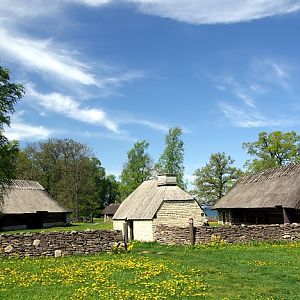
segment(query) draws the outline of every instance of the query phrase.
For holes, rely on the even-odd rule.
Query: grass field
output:
[[[105,254],[90,256],[79,256],[58,258],[20,259],[0,259],[0,299],[148,299],[295,299],[299,299],[300,291],[300,243],[286,244],[220,245],[216,244],[208,246],[162,246],[155,244],[137,244],[133,245],[132,253],[120,254]]]
[[[83,231],[87,229],[109,229],[109,230],[113,228],[112,222],[108,221],[104,222],[102,218],[94,218],[94,222],[92,223],[72,223],[72,224],[68,226],[39,229],[26,229],[22,230],[6,231],[0,231],[0,233],[9,234],[23,233],[34,232],[39,232],[44,231],[42,232],[62,231],[73,231],[71,230],[79,231]]]

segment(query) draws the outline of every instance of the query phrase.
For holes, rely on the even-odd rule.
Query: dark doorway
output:
[[[133,221],[131,220],[128,221],[129,233],[129,241],[133,241],[134,239],[134,232]]]

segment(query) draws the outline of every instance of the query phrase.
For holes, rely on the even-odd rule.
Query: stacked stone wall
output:
[[[195,243],[208,243],[212,241],[213,237],[217,237],[229,243],[236,243],[256,241],[273,241],[277,240],[300,241],[300,224],[289,224],[285,225],[281,224],[276,224],[274,225],[249,225],[247,226],[239,225],[212,227],[194,227]],[[190,233],[189,228],[173,227],[165,226],[161,225],[156,227],[155,238],[157,242],[165,244],[190,244]]]
[[[91,254],[110,251],[112,244],[118,241],[122,241],[122,231],[102,230],[88,230],[81,232],[74,231],[62,232],[28,233],[12,234],[0,234],[0,256],[10,256],[17,255],[21,257],[34,256],[61,256],[75,254]]]

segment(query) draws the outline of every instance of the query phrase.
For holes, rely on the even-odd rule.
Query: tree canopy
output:
[[[212,205],[226,193],[232,186],[242,173],[239,169],[233,166],[234,160],[223,152],[221,153],[217,153],[211,154],[209,161],[205,166],[196,170],[194,174],[196,178],[194,184],[196,188],[195,191],[198,197],[200,202],[207,205]]]
[[[122,199],[124,199],[139,186],[142,182],[150,177],[152,166],[151,158],[147,151],[150,144],[144,140],[141,141],[137,141],[134,145],[133,148],[128,151],[127,156],[127,160],[124,165],[121,175],[121,182],[122,186],[121,187]]]
[[[9,185],[12,178],[13,178],[15,165],[15,158],[18,151],[18,142],[9,142],[4,133],[4,126],[10,126],[10,116],[14,111],[14,107],[18,100],[21,99],[24,93],[24,87],[20,84],[12,83],[10,78],[10,74],[9,70],[0,66],[0,206],[3,201],[3,197],[5,192],[5,188]]]
[[[300,157],[300,136],[294,131],[284,133],[280,131],[275,131],[270,133],[264,132],[259,133],[258,140],[254,142],[247,142],[243,144],[243,149],[245,149],[249,155],[254,156],[253,160],[246,161],[246,166],[248,167],[248,171],[255,172],[274,167],[285,165],[294,162],[299,161]]]
[[[182,133],[182,129],[180,127],[170,128],[167,134],[165,140],[165,147],[164,151],[160,157],[158,163],[156,167],[159,173],[168,173],[176,175],[178,184],[181,188],[185,188],[184,179],[183,181],[184,173],[184,143],[181,138]]]
[[[15,174],[16,178],[36,180],[42,184],[52,197],[73,211],[76,218],[85,215],[92,213],[99,213],[106,203],[115,202],[117,195],[111,178],[106,178],[105,170],[101,165],[100,160],[94,157],[90,150],[86,145],[70,139],[49,139],[48,141],[35,143],[27,145],[24,150],[20,152],[17,158],[17,168]]]

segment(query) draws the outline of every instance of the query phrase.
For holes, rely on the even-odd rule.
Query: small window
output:
[[[201,215],[202,217],[206,215],[202,212]]]

